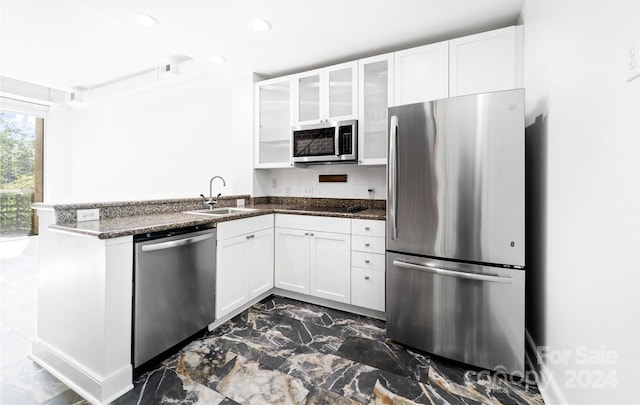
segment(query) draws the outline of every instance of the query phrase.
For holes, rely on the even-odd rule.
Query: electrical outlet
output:
[[[291,188],[292,187],[288,186],[285,188],[285,192],[287,196],[291,195]]]
[[[77,210],[77,221],[79,222],[88,221],[99,220],[99,209],[95,208],[97,209],[91,209]]]
[[[313,192],[312,187],[309,187],[304,189],[304,195],[305,197],[309,197],[313,195]]]
[[[236,202],[236,206],[239,207],[244,207],[245,203],[245,199],[243,198],[241,199],[237,199]]]
[[[272,178],[271,183],[272,188],[277,188],[277,178]]]
[[[627,81],[629,82],[640,76],[640,38],[637,37],[630,41],[627,51],[626,59],[626,63]]]

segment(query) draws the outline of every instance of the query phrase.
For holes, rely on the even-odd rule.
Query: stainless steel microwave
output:
[[[292,131],[292,159],[294,163],[356,162],[357,158],[357,120],[347,120],[341,121],[328,122],[298,127],[294,127]]]

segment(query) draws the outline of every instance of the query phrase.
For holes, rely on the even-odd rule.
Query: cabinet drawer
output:
[[[385,238],[375,237],[371,237],[356,235],[352,235],[352,250],[374,253],[385,254]]]
[[[381,220],[373,220],[353,219],[351,232],[353,235],[372,236],[385,238],[385,226],[386,222]]]
[[[385,270],[385,255],[383,254],[355,251],[351,251],[351,266],[383,271]]]
[[[241,219],[226,221],[217,224],[217,240],[223,240],[229,238],[273,227],[273,214],[266,215],[263,215]]]
[[[276,214],[275,219],[275,226],[284,228],[310,230],[338,233],[349,234],[351,226],[350,219],[320,216],[300,215]]]
[[[351,272],[351,304],[379,311],[385,311],[385,272],[383,271],[352,267]]]

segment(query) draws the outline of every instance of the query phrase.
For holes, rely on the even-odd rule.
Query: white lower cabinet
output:
[[[276,215],[275,244],[275,286],[287,290],[319,297],[345,303],[350,303],[350,219],[289,215]]]
[[[384,269],[378,269],[374,270],[362,268],[353,267],[351,271],[351,283],[352,289],[351,294],[352,304],[362,307],[384,312],[385,310],[385,273]]]
[[[302,230],[276,227],[275,232],[275,286],[280,288],[305,294],[309,294],[309,259],[310,261],[308,232]]]
[[[248,301],[248,292],[247,283],[248,277],[245,259],[246,241],[244,235],[219,241],[218,240],[217,251],[216,288],[216,319],[221,317]]]
[[[270,291],[274,286],[280,289],[382,312],[385,310],[385,221],[282,214],[275,214],[218,223],[216,302],[216,318],[219,319],[242,307],[255,298]]]
[[[383,312],[385,311],[385,268],[386,264],[385,257],[385,221],[352,219],[352,228],[351,277],[351,304]]]
[[[248,237],[245,251],[247,268],[249,292],[249,299],[252,299],[270,290],[274,284],[273,270],[274,258],[274,239],[273,228],[258,231]]]
[[[266,215],[225,222],[218,224],[217,239],[216,298],[216,320],[245,304],[250,300],[269,290],[273,287],[273,215]]]
[[[309,277],[310,295],[350,304],[350,235],[346,234],[319,232],[310,232],[310,258]]]

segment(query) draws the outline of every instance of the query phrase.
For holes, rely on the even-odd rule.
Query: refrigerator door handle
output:
[[[389,161],[388,198],[391,227],[391,240],[397,240],[397,140],[398,120],[398,116],[391,116],[390,120],[389,143]]]
[[[510,277],[504,277],[496,275],[467,273],[456,271],[416,264],[400,260],[394,260],[393,265],[398,267],[426,272],[444,276],[448,276],[472,280],[492,282],[506,284],[513,284],[514,280]]]

